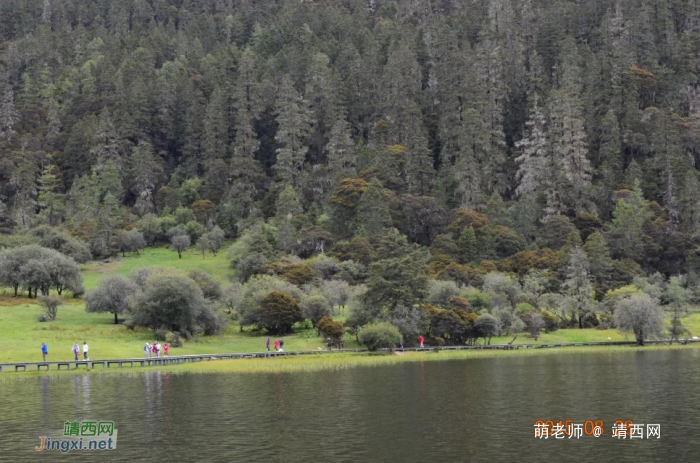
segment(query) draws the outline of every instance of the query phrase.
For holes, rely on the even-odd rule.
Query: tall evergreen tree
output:
[[[560,64],[559,87],[550,94],[550,138],[552,145],[552,153],[557,169],[562,174],[550,181],[563,183],[559,190],[562,194],[564,207],[569,208],[576,212],[588,211],[593,207],[590,200],[591,168],[588,153],[584,123],[581,107],[581,93],[579,57],[575,43],[567,38],[560,53]]]
[[[158,186],[160,186],[164,178],[164,172],[162,161],[154,152],[152,145],[147,142],[143,141],[133,148],[127,162],[127,173],[126,177],[129,191],[135,196],[134,210],[142,216],[148,213],[155,211],[155,195]]]
[[[362,195],[357,206],[357,227],[370,238],[378,237],[388,230],[392,226],[387,196],[381,183],[374,177]]]
[[[587,255],[580,246],[576,245],[570,249],[567,268],[566,269],[566,279],[564,283],[573,310],[576,315],[579,328],[583,328],[583,321],[584,317],[591,313],[593,306],[593,288],[591,283],[590,266]]]
[[[60,182],[57,175],[58,171],[56,165],[49,162],[43,167],[38,184],[38,192],[37,203],[41,210],[40,215],[50,227],[58,225],[62,218],[63,212],[63,196],[59,191],[59,186]]]
[[[302,98],[294,87],[290,78],[285,75],[280,83],[275,108],[277,116],[278,129],[275,139],[279,146],[277,150],[277,157],[274,168],[282,184],[292,186],[299,191],[304,183],[304,166],[308,150],[307,139],[311,130],[311,122],[307,102]]]
[[[526,124],[526,132],[523,138],[516,143],[516,147],[522,150],[522,154],[516,158],[519,168],[516,176],[519,180],[519,184],[515,191],[518,196],[522,196],[535,194],[541,188],[543,176],[549,177],[550,172],[545,172],[548,145],[547,144],[545,124],[545,117],[539,105],[537,93],[534,93],[532,100],[532,105],[529,118]]]
[[[644,254],[644,226],[646,222],[651,216],[648,206],[643,196],[638,180],[637,180],[632,191],[628,192],[626,197],[618,199],[616,206],[613,212],[613,219],[611,225],[610,235],[611,239],[611,247],[614,255],[623,258],[627,258],[640,261]]]
[[[355,145],[351,136],[350,130],[350,126],[344,117],[338,117],[332,127],[330,133],[329,140],[325,148],[328,166],[334,177],[333,184],[333,188],[337,186],[341,179],[356,176],[357,156]]]

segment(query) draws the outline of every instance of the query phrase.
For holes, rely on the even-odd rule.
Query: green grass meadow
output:
[[[186,273],[193,269],[199,269],[207,272],[223,284],[229,283],[235,272],[229,267],[230,260],[226,257],[228,247],[226,244],[216,256],[208,253],[202,258],[202,253],[193,248],[183,252],[183,257],[180,259],[175,251],[170,250],[168,246],[148,248],[135,255],[129,254],[125,257],[118,256],[105,261],[95,261],[81,266],[85,289],[87,290],[97,287],[101,278],[110,274],[128,275],[135,269],[142,267],[165,269],[177,269]]]

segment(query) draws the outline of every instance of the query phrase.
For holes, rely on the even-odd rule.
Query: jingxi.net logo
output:
[[[35,451],[50,450],[57,450],[65,453],[76,450],[112,450],[116,449],[117,441],[117,429],[114,428],[114,422],[110,421],[83,421],[81,422],[65,422],[64,427],[63,436],[59,438],[54,438],[47,436],[39,436],[40,441],[39,445],[35,447]]]

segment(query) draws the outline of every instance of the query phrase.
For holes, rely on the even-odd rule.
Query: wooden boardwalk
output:
[[[234,353],[188,355],[152,358],[140,358],[42,362],[27,362],[0,364],[0,373],[7,372],[48,371],[55,367],[56,370],[83,369],[95,368],[99,365],[101,368],[146,367],[218,360],[229,360],[251,358],[268,358],[326,354],[367,352],[367,349],[337,349],[330,351],[326,350],[306,351]],[[609,341],[601,342],[556,343],[542,344],[531,343],[527,344],[509,344],[477,345],[411,348],[399,348],[394,350],[402,352],[437,351],[478,350],[502,350],[589,346],[608,346],[635,345],[636,341]],[[658,340],[656,341],[646,341],[645,344],[669,344],[671,340]],[[685,339],[675,342],[681,344],[686,344],[700,342],[700,340]]]

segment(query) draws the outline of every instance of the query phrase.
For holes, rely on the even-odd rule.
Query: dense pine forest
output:
[[[363,285],[366,321],[388,311],[406,320],[417,302],[467,311],[484,306],[562,307],[560,322],[601,323],[593,308],[605,305],[606,296],[635,281],[638,288],[664,287],[668,278],[695,292],[700,281],[700,5],[696,0],[131,0],[4,0],[0,5],[0,247],[12,248],[32,243],[60,250],[80,262],[167,243],[178,253],[196,244],[203,252],[217,252],[225,239],[236,240],[230,253],[240,283],[258,274],[279,276],[298,286],[317,278]],[[474,289],[453,298],[445,287],[456,284]]]

